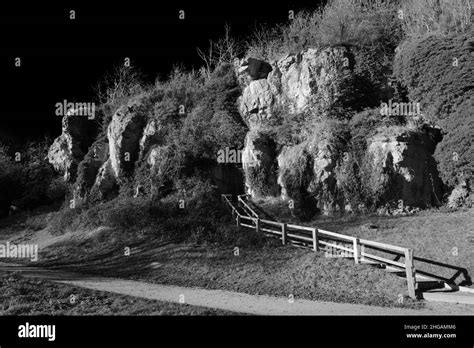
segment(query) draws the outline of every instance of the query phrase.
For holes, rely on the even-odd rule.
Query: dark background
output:
[[[105,73],[115,65],[122,64],[125,57],[130,57],[132,65],[140,68],[151,83],[158,77],[165,78],[175,64],[181,64],[188,68],[199,67],[202,63],[196,52],[197,46],[205,50],[210,39],[215,40],[223,35],[225,24],[230,24],[233,36],[244,39],[249,36],[256,25],[281,23],[287,21],[289,10],[315,9],[319,1],[289,1],[285,3],[246,1],[234,1],[187,3],[180,1],[172,1],[165,4],[158,0],[153,2],[129,1],[125,3],[105,2],[88,4],[64,2],[56,5],[18,3],[14,5],[0,3],[0,74],[1,78],[0,109],[0,140],[21,141],[45,135],[55,138],[61,131],[61,119],[54,114],[55,104],[64,100],[85,102],[94,100],[93,88]],[[21,57],[22,68],[14,67],[15,57]],[[68,12],[73,8],[76,12],[76,20],[70,20]],[[179,20],[178,13],[181,9],[185,10],[186,20]]]

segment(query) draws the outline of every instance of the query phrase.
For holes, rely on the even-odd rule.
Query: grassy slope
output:
[[[415,256],[421,257],[465,268],[472,277],[474,273],[474,208],[455,211],[432,210],[424,211],[412,216],[394,217],[372,215],[359,217],[347,215],[340,217],[320,217],[308,223],[300,223],[303,225],[307,225],[362,238],[400,246],[413,248]],[[280,221],[295,222],[287,206],[279,200],[273,199],[269,200],[261,200],[257,202],[264,210],[273,216],[281,216]],[[442,276],[451,277],[456,271],[419,262],[414,265],[421,269],[433,272]],[[370,228],[371,225],[377,228]]]
[[[474,209],[452,212],[426,211],[416,215],[396,218],[384,217],[374,217],[357,220],[341,224],[331,221],[324,223],[325,227],[347,234],[401,246],[413,248],[416,256],[438,261],[465,268],[472,277],[474,273]],[[441,276],[450,277],[454,275],[455,271],[436,266],[432,266],[419,262],[414,265],[421,269],[433,272]],[[375,229],[365,228],[369,224],[379,227]]]
[[[47,281],[26,279],[13,274],[0,277],[0,316],[11,315],[235,315],[230,312],[187,305],[148,300],[134,297],[95,291]],[[72,294],[75,299],[71,304]]]
[[[49,247],[41,255],[41,266],[67,268],[73,270],[110,276],[143,280],[166,284],[238,291],[253,294],[264,294],[288,297],[291,293],[296,298],[390,306],[398,306],[398,295],[406,293],[406,285],[404,280],[368,266],[357,266],[350,260],[326,258],[324,253],[317,253],[288,246],[281,246],[277,243],[270,243],[263,247],[240,247],[238,256],[234,255],[235,248],[216,245],[176,244],[161,242],[152,235],[143,235],[141,240],[134,236],[122,236],[121,240],[111,244],[117,234],[111,230],[105,230],[100,234],[89,240],[69,241]],[[132,256],[124,256],[124,246],[131,246]],[[403,306],[413,306],[412,302],[407,299]]]
[[[323,254],[270,242],[262,247],[239,246],[239,256],[234,256],[234,246],[184,244],[174,244],[161,241],[155,227],[136,233],[126,233],[103,228],[89,237],[73,239],[52,245],[42,252],[40,265],[50,267],[55,266],[85,272],[170,284],[239,291],[254,294],[265,294],[283,296],[293,295],[298,298],[390,306],[396,306],[399,294],[406,292],[405,281],[383,271],[367,266],[355,266],[351,260],[328,258]],[[473,210],[453,212],[426,211],[411,217],[370,217],[341,219],[321,218],[311,224],[330,230],[414,248],[415,254],[462,266],[473,272],[473,248],[467,237],[472,234],[473,220]],[[127,245],[132,251],[132,256],[124,256],[124,249]],[[377,229],[364,228],[369,224],[376,225]],[[454,247],[459,249],[456,257],[452,252]],[[408,299],[403,305],[414,306]],[[438,274],[443,270],[437,269]]]

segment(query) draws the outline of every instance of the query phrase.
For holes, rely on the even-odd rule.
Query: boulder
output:
[[[239,82],[242,84],[247,84],[253,81],[262,79],[266,79],[268,75],[273,69],[269,63],[259,59],[250,57],[245,59],[241,62],[237,73],[239,77]]]
[[[262,121],[271,117],[273,113],[273,106],[277,99],[277,95],[274,90],[275,86],[265,79],[250,82],[250,84],[243,91],[242,95],[239,99],[239,112],[247,123],[257,123]]]

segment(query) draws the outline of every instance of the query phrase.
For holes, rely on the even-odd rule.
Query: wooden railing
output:
[[[245,194],[237,196],[238,202],[238,206],[243,208],[249,215],[255,217],[255,218],[259,218],[259,216],[246,202],[244,198],[248,196],[248,194]]]
[[[222,195],[222,202],[230,209],[238,227],[245,227],[273,236],[278,237],[284,245],[289,243],[304,247],[310,247],[315,251],[319,251],[321,247],[335,249],[354,259],[355,264],[363,263],[383,264],[404,271],[406,275],[409,296],[414,299],[417,297],[416,292],[416,281],[413,250],[388,244],[362,239],[317,228],[284,223],[267,220],[259,218],[258,214],[245,202],[244,195],[237,197],[238,207],[240,207],[244,213],[240,213],[238,208],[233,205],[230,199],[231,195]],[[385,258],[365,251],[369,249],[396,255],[395,260]],[[402,257],[404,258],[404,262],[397,261]]]

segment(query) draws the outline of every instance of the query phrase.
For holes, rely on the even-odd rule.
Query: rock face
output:
[[[83,160],[79,165],[78,170],[78,176],[76,182],[76,197],[82,200],[94,184],[100,168],[108,158],[109,148],[107,138],[102,138],[93,143],[90,148],[89,151]]]
[[[290,199],[309,217],[317,211],[327,214],[335,211],[352,209],[341,191],[343,177],[339,175],[342,153],[333,146],[324,134],[306,134],[304,140],[296,145],[284,145],[277,151],[271,130],[271,118],[288,118],[298,114],[308,118],[315,114],[327,119],[333,109],[344,106],[351,97],[353,78],[349,51],[342,47],[319,49],[308,49],[296,55],[289,55],[280,60],[266,63],[255,59],[243,60],[237,72],[243,91],[238,103],[239,111],[249,127],[245,145],[243,160],[247,191],[254,196],[269,195]],[[436,143],[429,130],[419,129],[408,132],[402,129],[386,134],[387,129],[383,129],[368,140],[365,161],[372,165],[366,179],[380,197],[378,204],[398,204],[402,201],[406,206],[423,207],[439,204],[442,197],[442,185],[432,156]],[[254,161],[250,166],[251,153]]]
[[[245,172],[246,182],[246,191],[253,196],[274,196],[279,194],[279,188],[277,182],[277,167],[275,143],[269,135],[256,130],[247,134],[245,141],[245,146],[242,155],[242,164]]]
[[[290,202],[289,206],[297,212],[301,219],[305,219],[313,215],[316,210],[316,203],[310,191],[310,184],[313,179],[313,155],[309,152],[307,144],[302,143],[296,146],[288,146],[284,147],[278,156],[278,177],[277,181],[281,191],[281,198]]]
[[[309,188],[310,195],[315,198],[317,202],[317,207],[319,210],[327,213],[340,208],[340,204],[337,200],[336,194],[337,182],[335,171],[336,165],[336,154],[332,151],[328,141],[324,139],[309,147],[313,158],[313,163],[312,172],[313,176]]]
[[[239,70],[239,81],[243,84],[244,90],[239,102],[239,110],[244,119],[251,123],[270,118],[277,112],[282,109],[292,113],[302,113],[317,104],[321,111],[327,110],[339,100],[346,82],[351,76],[349,53],[345,48],[338,48],[327,48],[323,50],[313,49],[308,49],[297,55],[289,55],[279,61],[267,63],[253,59],[244,60]]]
[[[166,169],[165,167],[169,154],[169,150],[168,146],[164,146],[154,145],[149,152],[147,158],[147,162],[151,170],[156,172],[158,176],[163,175]]]
[[[278,157],[278,183],[281,188],[281,199],[290,199],[295,202],[295,207],[301,209],[302,213],[301,217],[311,218],[318,210],[327,213],[337,209],[339,203],[336,198],[336,193],[337,181],[335,172],[336,164],[335,154],[331,150],[326,140],[304,142],[298,145],[289,147],[284,147]]]
[[[147,158],[150,152],[150,149],[155,145],[160,144],[162,138],[160,133],[161,127],[156,120],[151,120],[146,126],[143,132],[142,137],[139,144],[140,150],[139,159]]]
[[[140,113],[135,111],[133,106],[123,106],[115,113],[108,127],[107,134],[109,145],[110,164],[115,177],[119,179],[125,174],[129,173],[133,170],[135,162],[139,156],[139,141],[142,137],[145,119]]]
[[[115,113],[107,129],[107,135],[93,143],[96,133],[94,126],[87,118],[78,116],[71,116],[63,118],[63,130],[61,136],[56,139],[50,148],[48,155],[49,162],[59,171],[64,174],[66,180],[73,182],[77,179],[74,192],[74,196],[81,200],[90,191],[99,192],[102,197],[106,197],[117,188],[124,176],[131,173],[141,153],[146,154],[155,140],[157,129],[151,122],[144,133],[145,117],[139,111],[136,103],[123,106]],[[77,178],[78,167],[80,174]]]
[[[380,190],[385,202],[399,202],[405,206],[410,206],[424,208],[428,206],[439,204],[442,198],[442,184],[438,176],[436,164],[429,149],[434,149],[435,144],[428,134],[420,131],[416,132],[405,132],[390,134],[377,134],[369,140],[367,155],[371,159],[374,170],[369,179],[375,189]]]
[[[308,49],[296,55],[289,55],[277,61],[267,63],[259,60],[250,58],[242,61],[237,71],[243,92],[238,102],[240,114],[249,126],[250,130],[247,136],[243,159],[243,167],[245,172],[247,191],[253,195],[271,194],[276,195],[282,194],[285,198],[305,197],[312,194],[318,197],[323,189],[332,189],[335,185],[335,179],[332,170],[335,164],[322,143],[319,150],[317,145],[309,149],[307,145],[302,153],[287,147],[278,156],[273,139],[261,131],[272,117],[290,117],[286,115],[305,113],[317,107],[318,112],[326,112],[337,103],[343,95],[343,87],[352,74],[349,63],[349,53],[344,47],[320,49]],[[295,165],[305,165],[304,173],[297,173],[305,177],[305,183],[295,186],[292,178]],[[294,163],[294,159],[288,157],[293,152],[303,163]],[[256,161],[252,167],[247,162],[253,152]]]
[[[57,138],[51,146],[48,153],[48,160],[58,172],[63,173],[65,181],[73,182],[76,178],[78,164],[82,160],[93,140],[96,134],[93,122],[86,117],[80,116],[65,116],[62,120],[62,134]]]
[[[292,200],[302,217],[309,218],[319,211],[327,214],[339,210],[352,210],[343,190],[351,181],[344,176],[343,149],[351,140],[336,129],[342,122],[331,119],[333,111],[343,107],[351,97],[348,91],[352,90],[353,73],[350,62],[350,52],[344,46],[322,49],[311,49],[271,62],[250,58],[241,61],[235,72],[243,90],[237,105],[242,118],[249,128],[242,153],[246,192],[255,197],[281,197],[286,200]],[[156,179],[171,168],[170,164],[182,160],[171,145],[163,143],[164,130],[156,119],[148,121],[141,111],[139,102],[131,102],[117,110],[108,126],[106,136],[92,144],[95,134],[90,128],[92,122],[85,117],[73,116],[63,118],[63,131],[50,148],[48,159],[71,182],[77,177],[75,196],[81,197],[90,192],[96,192],[101,200],[111,197],[137,167],[137,177],[150,184],[151,192],[161,189],[165,184]],[[377,208],[392,204],[419,208],[439,204],[443,193],[433,157],[436,141],[432,130],[382,126],[373,136],[362,135],[362,154],[357,154],[369,168],[363,175],[364,184],[376,197]],[[207,169],[221,190],[239,193],[240,181],[227,178],[239,176],[224,164]],[[296,123],[299,134],[290,134],[292,144],[282,144]],[[452,202],[463,199],[466,190],[460,189],[459,198],[453,197]],[[300,117],[308,129],[300,127]],[[318,128],[317,121],[328,122]],[[349,176],[355,171],[345,170]]]
[[[118,185],[116,177],[112,167],[110,157],[100,168],[97,174],[93,189],[100,194],[100,199],[105,199],[113,194]]]
[[[125,105],[118,109],[114,115],[107,129],[107,139],[108,149],[103,151],[109,154],[107,159],[101,161],[101,165],[97,172],[92,190],[98,193],[101,199],[106,199],[113,195],[120,184],[124,176],[132,173],[136,161],[139,159],[140,153],[141,138],[145,144],[147,142],[144,135],[145,117],[138,112],[135,105]]]

